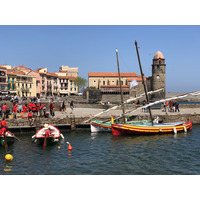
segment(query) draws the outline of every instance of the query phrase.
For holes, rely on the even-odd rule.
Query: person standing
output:
[[[13,116],[16,120],[17,116],[17,104],[15,103],[13,103]]]
[[[41,103],[39,105],[39,117],[42,117],[42,111],[43,107]]]
[[[72,114],[73,112],[74,106],[74,102],[72,100],[70,103],[71,112],[69,113]]]
[[[33,102],[32,105],[31,105],[34,118],[37,116],[37,106],[35,102]]]
[[[144,107],[146,104],[146,100],[143,100],[143,103],[142,103]],[[145,112],[145,108],[142,108],[142,111]]]
[[[61,108],[64,113],[65,110],[65,101],[63,101],[62,104]]]
[[[22,105],[21,101],[18,105],[19,113],[23,112],[22,111]]]
[[[46,103],[45,105],[44,103],[43,108],[44,117],[46,117]]]
[[[26,103],[23,107],[23,111],[21,117],[23,118],[24,115],[27,116],[27,105]]]
[[[176,99],[175,110],[176,113],[177,111],[180,112],[179,108],[179,104]]]
[[[5,102],[4,105],[2,107],[2,118],[5,119],[6,117],[7,106]]]
[[[50,110],[50,114],[53,118],[54,117],[54,113],[53,109],[54,111],[54,107],[53,103],[50,103],[50,107],[49,105]]]
[[[28,104],[28,111],[30,112],[32,109],[32,105],[31,100]]]

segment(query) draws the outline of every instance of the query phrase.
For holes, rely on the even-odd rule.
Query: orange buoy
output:
[[[70,143],[68,141],[68,150],[72,150],[72,147]]]

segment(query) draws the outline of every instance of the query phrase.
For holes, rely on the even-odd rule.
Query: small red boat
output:
[[[44,147],[50,144],[52,144],[59,141],[60,139],[64,139],[64,137],[56,127],[50,124],[45,124],[43,128],[42,128],[33,136],[32,137],[32,141],[38,144],[43,144]]]

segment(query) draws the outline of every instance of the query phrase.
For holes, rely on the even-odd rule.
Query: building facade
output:
[[[160,99],[165,98],[165,81],[166,67],[165,60],[163,54],[159,51],[158,51],[153,58],[152,71],[152,76],[148,77],[144,77],[144,79],[148,91],[153,91],[159,89],[164,88],[164,90],[158,93],[151,95],[151,100],[154,101]],[[95,88],[100,90],[102,94],[102,99],[107,99],[103,97],[107,94],[119,94],[120,92],[120,87],[118,73],[111,73],[93,72],[89,72],[88,75],[88,86],[91,88]],[[142,83],[142,79],[140,75],[138,75],[135,73],[120,73],[122,86],[122,90],[123,94],[127,94],[132,97],[136,96],[140,94],[144,93],[144,87]],[[138,85],[130,89],[130,82],[134,80],[135,79],[138,83]],[[108,99],[112,97],[107,95]]]
[[[7,71],[6,67],[2,66],[0,66],[0,93],[4,95],[4,94],[8,94],[7,82],[6,79],[7,75]]]
[[[8,69],[7,72],[7,79],[8,89],[8,93],[15,95],[22,96],[31,97],[36,96],[36,77],[34,76],[27,75],[26,73],[14,68],[15,69]]]

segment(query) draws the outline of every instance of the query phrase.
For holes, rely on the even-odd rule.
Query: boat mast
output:
[[[125,114],[124,103],[123,97],[122,86],[121,81],[120,70],[119,65],[118,54],[118,50],[116,49],[117,64],[118,69],[118,73],[120,86],[121,101],[121,106],[122,110],[124,123],[126,122],[124,114]]]
[[[146,97],[147,104],[149,104],[149,98],[148,98],[146,86],[144,80],[144,76],[141,65],[139,54],[137,45],[137,41],[135,41],[135,43],[138,59],[139,64],[142,80],[142,84],[143,84]],[[153,127],[153,122],[151,110],[151,107],[149,107],[149,112],[152,124]]]

